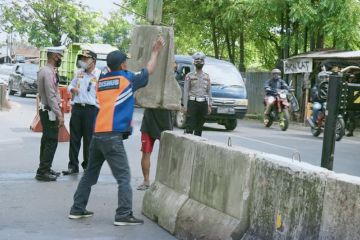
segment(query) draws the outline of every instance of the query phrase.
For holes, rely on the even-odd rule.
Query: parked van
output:
[[[237,125],[237,119],[242,119],[246,114],[248,107],[248,103],[247,94],[244,81],[240,73],[234,65],[225,61],[207,57],[204,64],[203,71],[209,74],[211,83],[212,101],[212,113],[206,117],[206,122],[215,122],[219,124],[224,125],[227,130],[234,130]],[[194,70],[193,60],[191,56],[177,55],[175,57],[176,66],[175,75],[178,82],[182,89],[184,85],[184,79],[187,73]],[[178,110],[175,115],[174,124],[180,128],[185,128],[185,116]]]

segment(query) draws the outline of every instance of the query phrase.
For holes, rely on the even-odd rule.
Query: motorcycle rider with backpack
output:
[[[312,116],[308,119],[309,125],[315,128],[318,127],[317,124],[318,115],[320,110],[322,109],[323,105],[326,100],[327,92],[323,92],[327,90],[328,89],[323,89],[321,88],[321,84],[325,84],[329,82],[329,74],[325,71],[321,71],[318,75],[316,83],[312,89],[311,90],[311,102],[313,103],[312,108]]]

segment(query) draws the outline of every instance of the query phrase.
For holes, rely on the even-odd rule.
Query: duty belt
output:
[[[189,99],[190,100],[198,102],[203,102],[207,100],[206,97],[198,97],[190,96]]]

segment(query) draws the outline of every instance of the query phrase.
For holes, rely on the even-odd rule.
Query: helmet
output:
[[[192,58],[195,60],[203,60],[207,57],[206,56],[203,52],[195,52],[197,53],[193,54]]]
[[[320,83],[324,81],[328,81],[329,79],[329,73],[325,71],[321,71],[323,72],[319,72],[317,76],[317,82]]]
[[[276,68],[272,70],[271,73],[272,74],[279,74],[280,75],[281,74],[281,70],[280,70]]]

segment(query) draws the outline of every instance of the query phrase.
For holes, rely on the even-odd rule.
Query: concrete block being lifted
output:
[[[181,106],[181,89],[175,78],[174,69],[175,60],[174,53],[174,36],[173,29],[169,27],[157,26],[136,26],[133,30],[131,39],[131,43],[129,52],[132,58],[128,60],[128,65],[129,69],[135,72],[146,66],[147,62],[149,61],[154,41],[156,40],[159,35],[163,37],[166,44],[159,54],[157,65],[154,73],[150,76],[148,85],[145,87],[140,89],[135,93],[136,103],[142,107],[149,108],[159,108],[173,110],[179,110]]]

